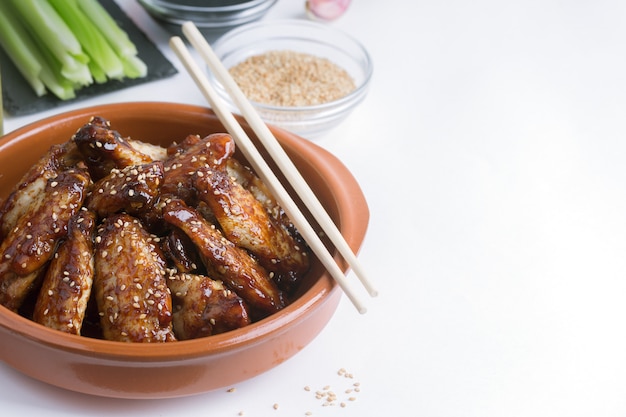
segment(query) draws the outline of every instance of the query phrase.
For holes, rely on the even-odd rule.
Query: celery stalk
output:
[[[79,7],[77,0],[48,0],[79,41],[86,53],[109,78],[120,79],[124,77],[124,68],[120,59],[97,27],[97,19],[94,23],[85,15]]]
[[[0,44],[19,71],[33,89],[37,96],[42,96],[46,93],[45,86],[39,77],[42,70],[42,65],[33,52],[36,48],[36,46],[11,9],[9,4],[0,1]]]
[[[61,73],[72,82],[81,85],[90,85],[93,81],[87,65],[89,58],[83,51],[79,41],[56,11],[47,1],[37,0],[11,0],[11,2],[30,31],[43,46],[51,52],[62,65]]]
[[[107,76],[105,72],[96,62],[92,60],[88,64],[89,68],[94,80],[97,84],[103,84],[107,82],[108,80]]]
[[[63,100],[75,97],[74,86],[60,75],[60,65],[45,48],[40,49],[22,25],[15,12],[8,3],[0,2],[0,42],[20,71],[32,87],[36,95],[41,96],[46,93],[46,88],[59,98]],[[20,56],[28,58],[23,60]],[[6,32],[11,31],[12,35]],[[14,51],[18,54],[9,52]],[[23,70],[25,66],[29,67]]]
[[[148,71],[147,66],[139,57],[135,56],[131,56],[122,58],[122,64],[123,62],[125,76],[132,79],[137,78],[141,78],[146,76]]]
[[[41,70],[40,78],[48,89],[50,91],[61,100],[66,100],[76,97],[75,88],[79,87],[65,77],[62,73],[62,64],[56,60],[54,54],[48,49],[43,47],[37,49],[34,53],[42,64],[42,72]]]
[[[96,0],[81,0],[77,2],[79,7],[93,22],[97,22],[97,27],[105,37],[116,52],[121,57],[128,57],[137,55],[137,51],[136,47],[129,38],[127,34],[115,21],[101,4]]]
[[[75,90],[93,83],[105,83],[108,79],[137,78],[145,76],[148,71],[146,64],[138,57],[136,47],[125,32],[100,4],[97,0],[0,0],[0,45],[38,96],[45,94],[47,89],[63,101],[77,96]]]
[[[89,17],[92,21],[97,22],[96,26],[106,39],[109,44],[115,51],[122,61],[124,69],[124,76],[131,78],[140,78],[146,76],[148,69],[144,62],[137,56],[138,52],[136,47],[127,34],[115,21],[102,5],[96,0],[81,0],[76,2],[85,15]]]

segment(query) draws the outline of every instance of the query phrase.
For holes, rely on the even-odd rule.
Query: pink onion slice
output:
[[[305,6],[308,16],[314,19],[330,21],[339,18],[347,9],[351,1],[352,0],[306,0]]]

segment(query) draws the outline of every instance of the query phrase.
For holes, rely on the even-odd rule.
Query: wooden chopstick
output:
[[[182,25],[182,30],[189,41],[200,54],[213,73],[217,77],[240,110],[243,116],[300,198],[313,216],[318,222],[335,247],[349,265],[371,296],[377,296],[378,292],[367,276],[366,272],[331,218],[307,183],[286,153],[222,63],[202,34],[193,22],[187,22]]]
[[[268,187],[325,268],[334,279],[359,312],[363,315],[367,310],[363,303],[349,284],[346,277],[333,258],[316,232],[295,203],[240,125],[211,85],[206,76],[195,61],[184,43],[180,37],[175,36],[170,39],[170,46],[174,51],[207,100],[218,117],[235,141],[237,145],[252,167]]]

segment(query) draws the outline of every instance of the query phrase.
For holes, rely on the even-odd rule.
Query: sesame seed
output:
[[[318,57],[311,54],[285,50],[276,50],[252,56],[229,69],[231,74],[246,96],[253,101],[279,106],[299,106],[320,104],[338,99],[348,94],[355,89],[354,81],[346,71],[326,58]]]

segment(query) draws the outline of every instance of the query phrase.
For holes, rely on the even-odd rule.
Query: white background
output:
[[[359,257],[381,290],[379,298],[368,300],[369,312],[361,317],[345,298],[324,332],[296,356],[269,372],[237,386],[235,392],[217,392],[170,400],[132,401],[91,397],[48,386],[0,364],[0,400],[3,415],[88,416],[238,416],[304,416],[308,410],[315,416],[477,416],[626,416],[626,165],[626,3],[621,1],[583,0],[454,1],[354,0],[345,16],[331,24],[350,33],[366,45],[376,65],[371,91],[365,102],[338,128],[317,141],[348,165],[362,187],[371,209],[370,229]],[[5,128],[11,130],[39,118],[85,105],[136,100],[160,100],[199,104],[205,103],[180,65],[180,74],[172,78],[27,117],[6,119]],[[174,63],[175,58],[167,47],[168,33],[146,15],[134,0],[118,0],[121,5]],[[327,407],[303,386],[316,390],[328,385],[340,395],[355,380],[362,389],[345,408]],[[303,17],[304,0],[280,0],[265,18]],[[355,375],[352,381],[336,375],[342,366]]]

